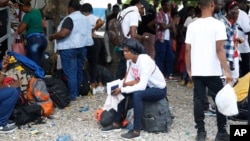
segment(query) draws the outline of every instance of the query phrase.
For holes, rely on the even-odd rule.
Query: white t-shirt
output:
[[[239,45],[239,49],[240,53],[246,53],[250,52],[250,50],[248,40],[248,35],[247,35],[244,33],[250,32],[250,19],[247,14],[247,13],[239,9],[239,13],[237,21],[237,23],[239,26],[244,31],[238,30],[238,35],[236,35],[240,38],[243,38],[244,40],[244,42],[240,44]]]
[[[99,18],[92,14],[88,15],[87,17],[90,21],[92,29],[96,26],[96,23]]]
[[[190,16],[188,17],[187,17],[186,21],[185,19],[184,27],[188,27],[189,24],[198,19],[199,18],[195,17],[194,18]]]
[[[141,90],[145,90],[147,86],[151,88],[153,87],[162,89],[166,87],[166,83],[163,75],[155,63],[155,62],[149,55],[145,54],[140,54],[138,57],[137,61],[138,62],[134,63],[130,60],[127,61],[127,69],[129,69],[129,71],[127,77],[129,80],[129,81],[137,79],[141,80],[136,84],[132,86],[130,86],[122,87],[121,90],[122,93],[129,93]]]
[[[185,43],[190,44],[191,46],[191,70],[192,76],[221,76],[222,74],[222,69],[216,51],[216,41],[219,40],[223,40],[227,39],[226,30],[225,26],[223,23],[216,19],[212,17],[207,17],[209,18],[199,18],[188,26],[187,30]]]
[[[137,28],[140,20],[141,22],[141,17],[137,7],[135,6],[131,6],[121,11],[118,15],[119,17],[119,15],[123,16],[127,13],[127,14],[124,18],[122,22],[122,29],[125,37],[130,38],[130,35],[128,35],[131,26],[136,26]],[[129,11],[131,11],[132,9],[132,12],[126,13]]]
[[[170,30],[168,29],[167,28],[164,32],[164,40],[170,40]],[[169,24],[169,20],[170,21],[167,13],[164,14],[166,19],[166,24]]]

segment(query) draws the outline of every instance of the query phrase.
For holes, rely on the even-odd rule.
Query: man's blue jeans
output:
[[[47,47],[47,40],[45,36],[41,36],[35,35],[33,36],[31,36],[26,39],[27,40],[26,51],[26,56],[35,62],[40,66],[41,66],[41,60],[43,53]]]
[[[81,47],[83,48],[79,48],[62,50],[59,51],[61,59],[62,67],[63,71],[67,78],[67,82],[69,91],[69,94],[72,100],[75,100],[79,93],[80,85],[83,80],[83,70],[85,59],[86,59],[87,51],[86,47]]]
[[[155,53],[156,51],[155,60],[157,65],[165,77],[169,77],[172,73],[173,75],[174,67],[174,54],[172,49],[171,42],[168,40],[164,40],[164,42],[160,42],[158,39],[155,43]]]
[[[161,99],[166,97],[167,91],[167,89],[165,88],[161,89],[157,88],[146,88],[146,89],[141,91],[137,91],[131,94],[123,94],[125,97],[131,95],[133,98],[134,117],[134,130],[139,131],[141,130],[141,126],[143,111],[143,101],[157,101]],[[122,119],[121,117],[125,110],[125,107],[126,99],[125,99],[119,103],[118,106],[118,111],[115,113],[114,118],[114,122],[120,124]]]
[[[9,88],[1,88],[0,91],[0,126],[5,126],[7,123],[12,113],[17,101],[19,97],[19,93],[17,89],[15,88],[9,87],[11,88],[7,87]]]

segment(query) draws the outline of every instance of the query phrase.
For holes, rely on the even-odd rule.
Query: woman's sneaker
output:
[[[134,131],[132,130],[130,131],[126,132],[128,133],[121,134],[121,137],[125,139],[125,140],[136,139],[140,139],[140,133],[138,134],[134,133]]]
[[[121,131],[121,127],[119,126],[110,125],[101,129],[103,133],[104,132],[117,132]]]
[[[9,133],[15,131],[17,127],[18,126],[14,125],[10,126],[11,125],[8,125],[4,126],[0,126],[0,132],[1,134],[5,133]]]

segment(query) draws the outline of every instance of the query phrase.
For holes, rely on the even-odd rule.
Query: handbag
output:
[[[15,40],[13,44],[12,45],[12,51],[25,56],[26,54],[26,52],[24,42],[24,37],[23,37],[20,35],[16,33],[15,34]]]

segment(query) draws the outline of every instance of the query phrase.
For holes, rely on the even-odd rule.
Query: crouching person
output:
[[[123,86],[120,88],[116,88],[113,92],[112,90],[112,95],[117,95],[121,93],[125,96],[131,95],[133,100],[134,114],[134,118],[133,129],[127,133],[121,135],[121,137],[126,139],[139,138],[140,136],[141,125],[143,110],[143,101],[157,101],[166,97],[167,90],[166,87],[166,83],[163,75],[155,63],[150,56],[145,53],[144,47],[140,42],[133,38],[125,40],[123,44],[123,51],[125,58],[127,61],[127,72],[123,81]],[[111,131],[115,131],[120,130],[121,126],[122,114],[125,108],[125,99],[118,104],[118,109],[114,116],[113,120],[113,124],[102,129],[103,132]]]
[[[2,68],[0,65],[1,70],[0,68],[0,133],[8,133],[14,131],[17,127],[14,123],[9,121],[9,119],[13,111],[19,96],[19,93],[17,89],[20,85],[20,81],[16,80],[10,84],[6,85],[2,84],[4,77],[5,79],[5,74],[6,68],[8,64],[7,61],[8,61],[8,57],[6,56],[4,56],[2,63]]]

